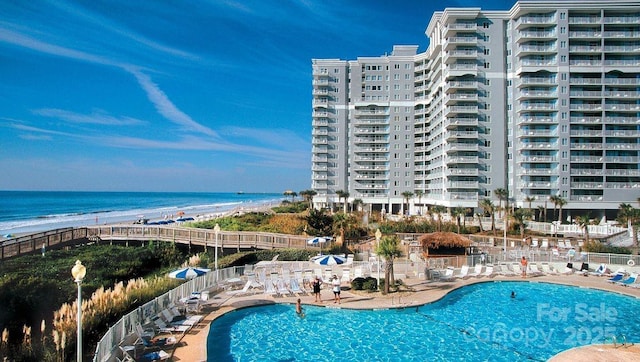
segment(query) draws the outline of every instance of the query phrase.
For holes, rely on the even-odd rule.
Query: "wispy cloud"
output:
[[[154,105],[157,111],[163,116],[170,121],[180,125],[186,130],[200,132],[218,139],[217,133],[209,128],[202,125],[195,121],[189,116],[176,107],[162,90],[151,79],[151,78],[134,67],[125,67],[125,69],[135,77],[139,84],[146,93],[148,98]]]
[[[109,115],[105,110],[95,110],[90,114],[81,114],[66,110],[46,108],[42,109],[33,110],[32,113],[42,116],[60,119],[69,122],[83,124],[92,124],[105,125],[120,126],[141,125],[149,123],[132,117],[116,117]]]

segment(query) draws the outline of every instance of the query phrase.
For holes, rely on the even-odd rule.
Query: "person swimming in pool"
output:
[[[305,314],[301,305],[301,299],[298,298],[296,304],[296,313],[300,318],[304,318],[305,316]]]
[[[515,291],[512,291],[511,294],[511,298],[515,298],[516,296],[516,295]]]

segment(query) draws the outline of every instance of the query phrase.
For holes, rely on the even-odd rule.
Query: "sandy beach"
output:
[[[343,291],[341,308],[363,309],[382,308],[397,308],[428,303],[438,300],[452,290],[467,285],[475,283],[500,280],[522,281],[521,277],[497,277],[493,278],[473,278],[448,282],[440,282],[423,280],[416,278],[409,278],[404,281],[414,291],[402,293],[401,303],[398,303],[398,293],[383,295],[379,293],[367,293]],[[294,304],[298,296],[288,297],[272,297],[261,293],[243,297],[227,297],[223,294],[218,295],[223,303],[218,307],[206,312],[202,322],[183,336],[178,346],[173,352],[173,361],[192,362],[205,362],[207,358],[207,339],[210,323],[220,316],[234,309],[270,303],[283,303]],[[635,361],[640,360],[640,346],[634,345],[619,346],[608,345],[595,345],[576,348],[565,351],[551,358],[551,362],[590,361]],[[620,286],[605,282],[605,278],[593,276],[586,277],[578,274],[573,275],[543,276],[527,279],[536,282],[545,282],[586,287],[617,292],[640,298],[640,289]],[[314,296],[300,296],[303,304],[310,304],[322,306],[330,303],[314,303]],[[323,290],[323,300],[328,301],[332,299],[332,294],[330,290]]]

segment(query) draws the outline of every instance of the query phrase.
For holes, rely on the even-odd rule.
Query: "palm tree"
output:
[[[483,209],[485,213],[489,213],[489,214],[491,218],[491,229],[493,232],[494,236],[496,235],[495,220],[495,206],[491,200],[489,199],[484,199],[481,201],[479,206]]]
[[[347,213],[347,200],[349,196],[349,192],[343,190],[339,190],[335,192],[338,196],[340,201],[344,199],[343,204],[343,212],[346,213]]]
[[[385,260],[385,281],[384,292],[388,294],[390,290],[390,286],[395,284],[393,266],[394,258],[401,256],[400,239],[395,235],[388,235],[382,237],[376,248],[376,253]]]
[[[502,209],[502,200],[505,200],[505,213],[507,209],[508,211],[508,192],[506,189],[502,188],[498,188],[494,190],[494,194],[498,197],[499,201],[498,209]]]
[[[424,194],[425,193],[421,190],[415,190],[415,194],[418,198],[418,204],[420,204],[421,205],[419,210],[419,214],[422,215],[422,204],[421,199]]]
[[[549,199],[554,205],[554,212],[553,216],[555,216],[556,215],[556,211],[558,207],[559,201],[562,198],[558,195],[553,195],[549,197]]]
[[[632,235],[633,241],[633,245],[639,246],[638,245],[637,229],[636,227],[640,219],[640,209],[635,209],[629,204],[623,203],[619,205],[619,209],[617,218],[620,223],[629,225],[630,231]]]
[[[538,206],[538,207],[540,218],[540,220],[544,220],[542,221],[546,222],[546,208],[543,206],[542,205]]]
[[[526,196],[524,199],[524,201],[528,203],[528,210],[531,211],[532,211],[532,202],[536,200],[536,197],[534,196]]]
[[[446,211],[446,209],[444,206],[440,205],[436,205],[431,208],[431,209],[434,214],[437,214],[438,218],[437,223],[437,230],[440,231],[441,231],[442,227],[442,213],[443,215]]]
[[[453,210],[453,214],[456,218],[457,226],[457,233],[460,234],[461,228],[461,223],[460,219],[461,215],[463,218],[466,214],[466,210],[464,207],[458,206],[460,207],[455,207]]]
[[[342,213],[338,212],[333,215],[333,222],[334,234],[338,233],[343,244],[343,245],[347,244],[346,239],[346,235],[356,224],[357,226],[357,221],[354,216],[350,214]]]
[[[586,215],[580,215],[575,218],[575,221],[578,226],[583,230],[585,237],[585,243],[588,244],[589,240],[589,232],[588,227],[590,224],[590,216],[588,212]]]
[[[291,190],[287,190],[282,194],[286,197],[291,196],[292,198],[291,202],[293,202],[295,198],[296,195],[297,197],[297,193]]]
[[[558,224],[562,224],[562,207],[566,205],[567,203],[567,201],[561,197],[558,197],[557,202],[559,210],[558,219]]]
[[[313,197],[318,194],[317,193],[315,190],[304,190],[299,192],[299,195],[302,196],[305,201],[309,202],[309,209],[310,209],[314,206],[312,205]]]
[[[478,218],[478,221],[481,234],[482,233],[484,232],[482,221],[482,216],[483,218],[484,214],[479,212],[475,214]]]
[[[525,209],[519,208],[514,212],[512,216],[517,226],[518,225],[519,226],[521,239],[525,239],[526,221],[531,219],[532,213],[529,209]]]
[[[359,211],[360,205],[361,207],[364,203],[362,199],[357,198],[352,201],[352,206],[354,211]]]
[[[407,214],[409,214],[409,206],[410,208],[409,200],[414,194],[410,191],[404,191],[406,192],[402,192],[402,196],[403,196],[406,202],[407,206]],[[403,210],[402,214],[404,215],[404,204],[403,206]]]

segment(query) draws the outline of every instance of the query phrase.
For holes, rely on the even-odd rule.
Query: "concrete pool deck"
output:
[[[545,282],[584,287],[616,292],[640,298],[640,288],[625,287],[606,282],[607,277],[589,276],[574,274],[522,278],[500,276],[489,278],[472,278],[445,282],[424,280],[416,278],[404,279],[405,284],[413,290],[385,295],[378,293],[363,293],[346,290],[341,291],[342,302],[338,307],[354,309],[399,308],[425,304],[438,300],[451,291],[462,286],[489,281],[520,281]],[[173,352],[172,361],[189,362],[207,362],[207,339],[211,322],[220,316],[232,310],[249,306],[278,303],[294,304],[299,297],[303,304],[330,307],[337,307],[333,302],[333,294],[329,288],[322,290],[323,303],[315,303],[313,294],[285,297],[274,297],[261,293],[242,297],[238,296],[231,297],[223,292],[212,298],[219,298],[220,306],[204,312],[205,316],[200,324],[182,336],[180,342]],[[548,361],[557,362],[582,361],[640,361],[640,345],[607,345],[593,345],[575,348],[564,351],[553,357]]]

